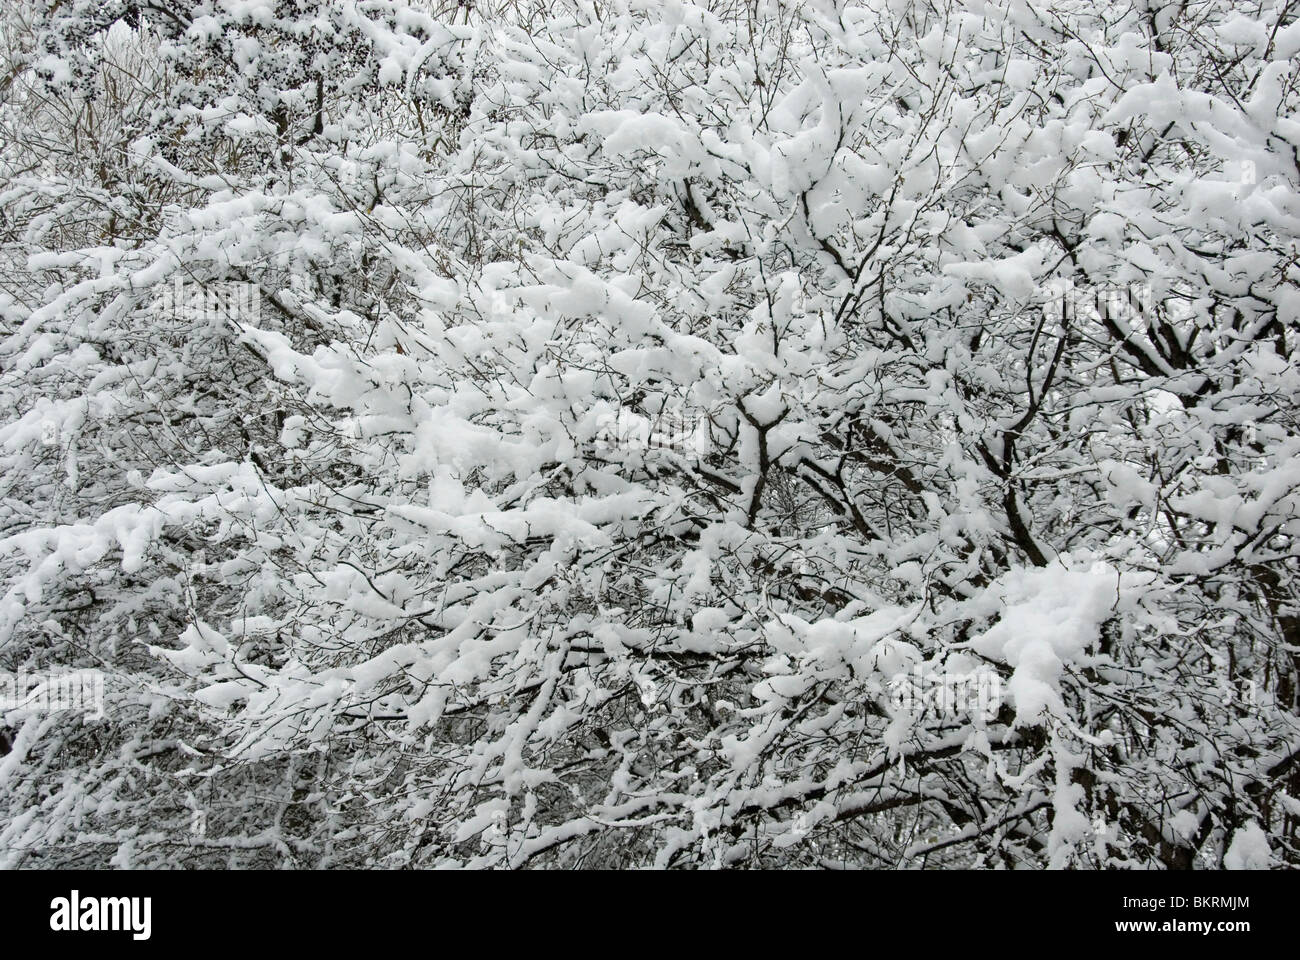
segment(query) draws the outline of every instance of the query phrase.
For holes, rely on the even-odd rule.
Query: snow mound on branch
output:
[[[1270,866],[1271,853],[1266,835],[1258,823],[1252,821],[1235,832],[1223,859],[1224,867],[1229,870],[1266,869]]]
[[[985,615],[998,614],[998,623],[970,642],[976,652],[1014,668],[1006,689],[1016,712],[1016,725],[1036,722],[1044,711],[1063,717],[1067,713],[1060,695],[1060,680],[1067,664],[1088,665],[1106,620],[1133,608],[1133,588],[1141,584],[1140,578],[1130,573],[1123,575],[1108,563],[1096,562],[1083,569],[1072,569],[1062,562],[1043,568],[1018,568],[997,579],[977,605]]]

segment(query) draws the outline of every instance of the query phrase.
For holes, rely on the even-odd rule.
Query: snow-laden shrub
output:
[[[18,695],[0,705],[0,864],[13,865],[258,866],[1261,866],[1296,863],[1300,778],[1298,528],[1297,65],[1300,31],[1284,3],[912,2],[565,2],[486,9],[380,0],[175,0],[145,5],[68,0],[5,8],[0,118],[0,457],[0,671],[26,676],[90,669],[104,676],[101,712],[38,709]]]

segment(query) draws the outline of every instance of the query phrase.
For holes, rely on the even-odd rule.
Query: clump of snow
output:
[[[1236,830],[1223,860],[1224,867],[1231,870],[1266,869],[1270,866],[1271,854],[1266,835],[1258,823],[1252,821]]]
[[[1095,562],[1081,569],[1072,569],[1065,558],[1044,568],[1018,568],[1000,577],[981,604],[996,603],[987,612],[999,616],[995,625],[969,643],[976,652],[1014,668],[1007,689],[1016,712],[1016,724],[1035,722],[1044,711],[1063,717],[1066,713],[1060,694],[1059,682],[1067,664],[1086,664],[1099,638],[1103,622],[1130,606],[1129,588],[1139,583],[1133,574],[1123,574],[1105,562]]]

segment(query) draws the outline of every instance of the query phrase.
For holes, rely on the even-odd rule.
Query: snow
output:
[[[1007,685],[1018,723],[1035,722],[1044,711],[1064,716],[1067,711],[1060,694],[1060,682],[1067,666],[1087,665],[1098,642],[1102,623],[1116,614],[1122,615],[1131,609],[1131,592],[1140,578],[1131,574],[1127,592],[1122,573],[1105,563],[1065,558],[1042,569],[1021,568],[999,579],[990,593],[998,602],[984,601],[983,608],[997,614],[998,623],[969,642],[971,648],[986,657],[1006,663],[1014,669]]]
[[[1224,868],[1230,870],[1249,870],[1266,869],[1272,864],[1272,855],[1267,836],[1258,823],[1251,821],[1233,832],[1231,841],[1223,859]]]
[[[1300,530],[1300,370],[1296,365],[1294,68],[1300,32],[1274,9],[1206,0],[1190,18],[1110,0],[1050,10],[1013,2],[759,4],[744,12],[683,2],[435,7],[399,0],[177,2],[189,27],[104,25],[93,2],[69,0],[33,20],[11,3],[0,23],[31,55],[0,101],[0,658],[15,673],[103,667],[109,680],[90,749],[83,724],[0,711],[0,866],[279,867],[851,866],[1160,869],[1193,861],[1268,868],[1297,862],[1281,835],[1297,714],[1284,648],[1300,596],[1293,539]],[[197,843],[188,820],[200,806],[222,832]],[[282,816],[293,776],[312,780],[312,796]]]

